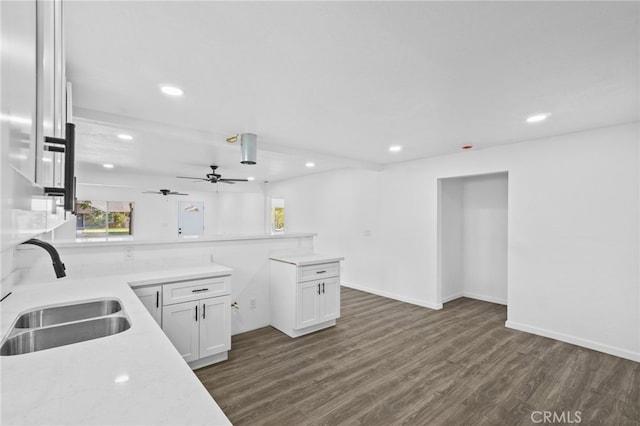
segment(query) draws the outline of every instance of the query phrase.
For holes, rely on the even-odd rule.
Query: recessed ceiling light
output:
[[[110,169],[114,168],[114,165],[112,164],[103,164],[104,169],[105,168]]]
[[[464,145],[460,148],[464,150],[469,150],[473,148],[473,146],[471,145]]]
[[[255,177],[249,176],[251,177],[247,177],[248,182],[249,181],[251,181],[255,180]]]
[[[162,92],[168,95],[173,96],[180,96],[184,94],[184,91],[178,87],[166,85],[161,85],[160,88]]]
[[[114,382],[118,384],[120,383],[124,383],[130,380],[128,375],[121,375],[117,377],[116,377],[114,381]]]
[[[530,116],[526,119],[526,122],[529,123],[534,123],[541,122],[547,119],[551,114],[545,113],[541,114],[538,114]]]
[[[313,162],[309,162],[305,163],[305,166],[309,168],[311,168],[315,167],[315,163]]]
[[[400,152],[402,150],[402,146],[398,145],[393,145],[389,147],[389,151],[392,152]]]
[[[133,140],[133,137],[131,135],[125,134],[118,134],[117,137],[122,140],[129,140],[127,141]]]

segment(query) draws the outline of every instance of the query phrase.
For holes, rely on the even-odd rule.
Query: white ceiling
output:
[[[123,2],[69,2],[65,3],[67,75],[73,86],[73,100],[79,128],[78,169],[86,173],[106,162],[114,163],[119,171],[159,176],[204,175],[212,162],[220,165],[224,177],[254,176],[259,180],[277,180],[309,173],[303,162],[316,161],[315,172],[344,167],[371,167],[460,151],[460,145],[473,144],[475,149],[639,120],[640,29],[638,2],[274,2]],[[258,166],[240,166],[240,147],[224,142],[226,135],[250,131],[258,135]],[[182,98],[169,98],[157,89],[162,82],[177,85],[186,91]],[[548,121],[534,125],[523,122],[528,115],[541,112],[552,113]],[[121,141],[113,136],[123,130],[135,136],[132,142]],[[403,151],[392,155],[387,148],[393,144],[403,145]]]

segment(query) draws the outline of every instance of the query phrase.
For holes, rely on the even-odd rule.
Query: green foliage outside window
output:
[[[284,222],[285,218],[284,211],[284,207],[274,207],[273,210],[273,230],[276,231],[284,231]]]
[[[77,214],[76,231],[77,238],[86,239],[109,239],[109,237],[128,236],[132,236],[132,215],[134,203],[130,202],[112,201],[103,201],[83,200],[77,202],[76,209]]]

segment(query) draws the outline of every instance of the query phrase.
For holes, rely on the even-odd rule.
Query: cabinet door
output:
[[[200,358],[206,357],[230,350],[231,346],[230,305],[230,296],[223,296],[219,297],[205,299],[200,301],[201,312],[199,313],[200,317],[200,347],[199,354]]]
[[[49,136],[61,138],[66,137],[65,132],[66,108],[66,79],[64,63],[64,45],[62,23],[62,0],[37,1],[37,74],[38,78],[37,91],[37,120],[36,133],[38,158],[36,163],[37,175],[37,183],[43,186],[63,187],[62,165],[65,156],[60,153],[49,152],[44,149],[44,137]]]
[[[30,182],[36,182],[36,107],[37,95],[36,91],[37,75],[37,39],[36,35],[37,21],[36,0],[16,2],[0,2],[0,29],[2,42],[0,67],[1,113],[2,169],[8,170],[10,165]],[[7,180],[4,173],[3,180]],[[7,191],[6,196],[11,197]]]
[[[319,298],[320,302],[320,307],[319,322],[322,322],[338,318],[340,315],[340,284],[338,276],[321,281],[320,285],[321,289],[321,294]]]
[[[161,319],[162,309],[161,291],[162,287],[160,286],[155,286],[151,287],[145,287],[134,289],[134,291],[143,304],[158,324],[162,325]]]
[[[187,362],[193,361],[199,359],[199,323],[198,313],[199,302],[196,301],[164,306],[162,314],[162,328],[169,339]]]
[[[300,329],[314,325],[319,322],[319,291],[320,281],[308,281],[310,282],[298,283],[297,290],[296,323],[296,329]]]
[[[56,134],[55,99],[55,88],[56,84],[55,65],[56,42],[55,33],[55,11],[56,3],[52,1],[37,1],[37,77],[37,124],[36,128],[37,150],[37,160],[36,164],[37,178],[36,182],[42,186],[55,187],[54,176],[55,157],[52,152],[45,151],[44,142],[46,136],[58,137],[62,135]]]

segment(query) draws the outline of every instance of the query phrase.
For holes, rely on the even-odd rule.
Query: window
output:
[[[284,199],[272,198],[271,217],[271,228],[272,234],[284,233],[285,227],[285,220]]]
[[[134,203],[125,201],[106,201],[84,200],[76,203],[76,239],[82,241],[119,240],[132,238],[132,223]]]

